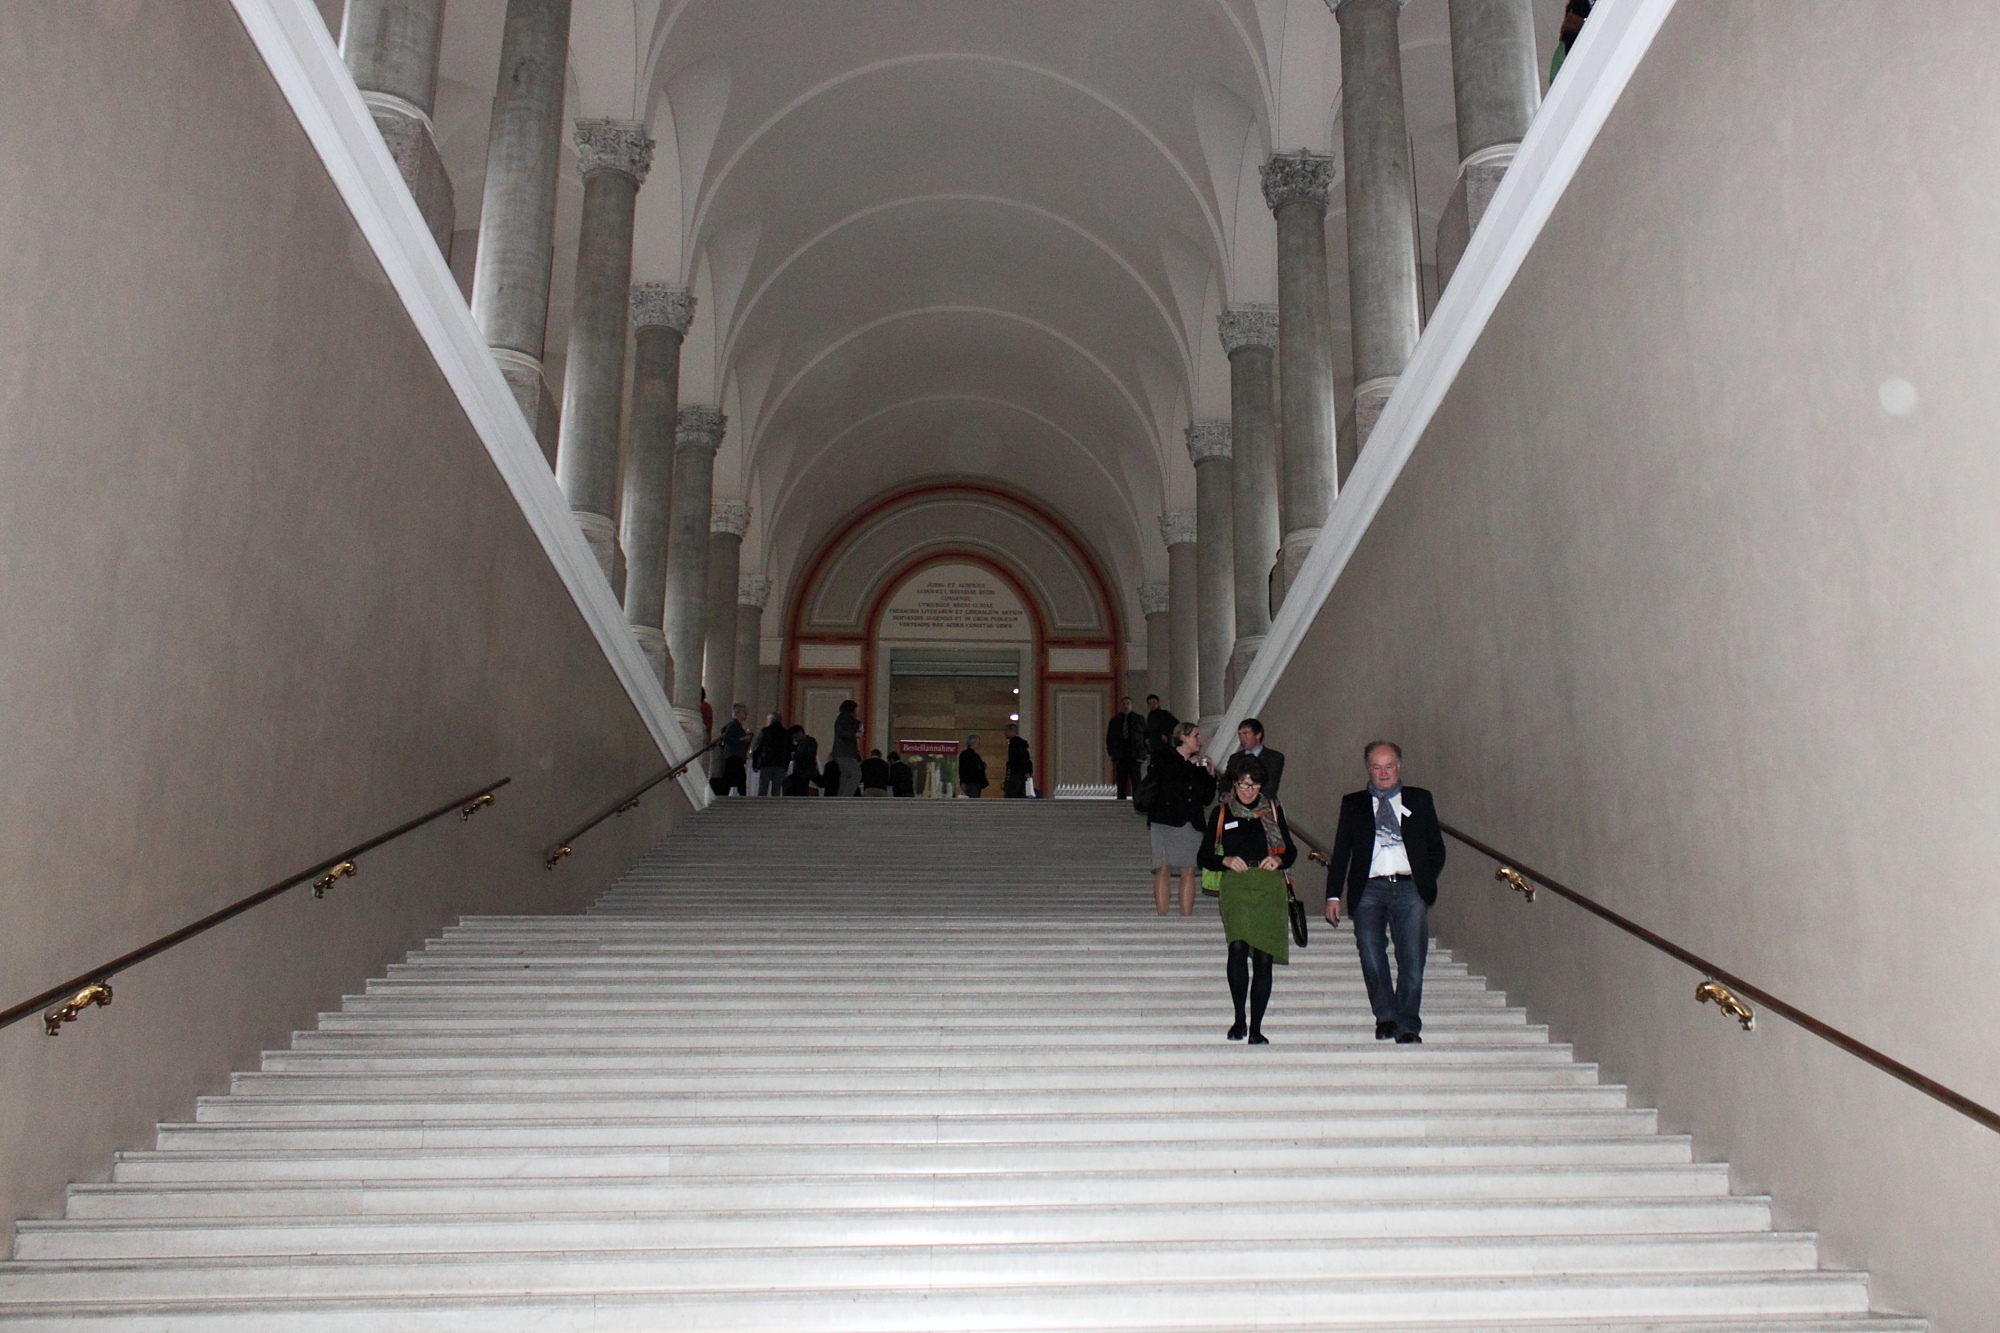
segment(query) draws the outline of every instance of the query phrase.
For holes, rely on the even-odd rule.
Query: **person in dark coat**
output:
[[[824,785],[828,796],[859,796],[861,788],[861,756],[858,746],[864,727],[858,715],[858,703],[852,699],[841,702],[833,727],[834,736],[826,767],[829,776]]]
[[[1259,719],[1246,717],[1238,727],[1239,753],[1259,758],[1265,768],[1266,778],[1263,788],[1264,794],[1274,800],[1278,798],[1285,762],[1285,754],[1264,745],[1264,729]],[[1226,785],[1230,780],[1226,772],[1218,782],[1217,799],[1227,799]]]
[[[1172,747],[1157,752],[1146,780],[1146,810],[1155,877],[1154,888],[1157,910],[1162,917],[1168,913],[1170,873],[1179,870],[1181,916],[1193,915],[1198,854],[1206,814],[1215,786],[1207,758],[1200,754],[1202,738],[1196,723],[1177,724]]]
[[[890,782],[890,789],[892,797],[915,797],[914,768],[902,759],[898,752],[893,751],[888,755]]]
[[[1401,785],[1402,750],[1393,741],[1372,741],[1364,749],[1370,785],[1343,797],[1328,873],[1327,920],[1336,922],[1343,897],[1352,920],[1366,988],[1376,1021],[1375,1039],[1421,1044],[1420,1006],[1429,935],[1428,910],[1436,903],[1438,875],[1446,860],[1446,848],[1430,791]],[[1396,975],[1391,979],[1388,955],[1389,940],[1395,945]]]
[[[873,749],[861,764],[861,794],[865,796],[889,796],[891,782],[890,767],[879,749]]]
[[[818,762],[818,742],[815,738],[805,733],[803,726],[795,724],[790,730],[793,748],[784,788],[784,795],[801,797],[817,794],[816,789],[820,781],[820,770]]]
[[[1130,696],[1120,699],[1119,710],[1111,719],[1107,727],[1105,743],[1106,753],[1114,768],[1117,800],[1128,799],[1136,789],[1146,752],[1144,719],[1133,710]]]
[[[732,706],[732,715],[722,728],[719,771],[711,783],[711,789],[717,796],[725,796],[733,791],[740,795],[749,795],[748,759],[753,738],[747,725],[748,711],[746,704],[738,703]]]
[[[979,799],[988,785],[987,769],[983,758],[978,751],[979,735],[973,734],[968,736],[966,746],[958,755],[957,764],[958,787],[967,798]]]
[[[1271,993],[1273,963],[1287,963],[1290,943],[1289,894],[1284,871],[1296,861],[1297,849],[1278,803],[1263,792],[1265,767],[1258,757],[1240,753],[1232,757],[1224,773],[1225,797],[1202,834],[1199,859],[1202,870],[1221,871],[1220,906],[1228,944],[1227,976],[1235,1015],[1227,1040],[1247,1039],[1250,1045],[1269,1044],[1260,1028]]]
[[[1011,798],[1026,798],[1026,785],[1034,770],[1028,742],[1020,736],[1017,724],[1009,723],[1005,730],[1008,739],[1004,775],[1003,796]]]
[[[786,770],[790,762],[793,743],[791,732],[784,727],[778,713],[767,713],[766,725],[759,731],[749,760],[756,773],[756,794],[760,796],[776,796],[782,793]]]
[[[1158,695],[1149,694],[1146,699],[1147,711],[1144,721],[1144,738],[1148,760],[1156,748],[1172,746],[1172,730],[1178,725],[1178,719],[1168,710],[1164,708]]]

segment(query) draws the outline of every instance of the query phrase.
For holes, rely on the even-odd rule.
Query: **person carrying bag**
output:
[[[1263,795],[1264,765],[1258,757],[1240,753],[1232,758],[1225,772],[1225,796],[1198,854],[1202,871],[1219,874],[1220,909],[1228,945],[1227,975],[1236,1017],[1226,1039],[1247,1041],[1252,1045],[1269,1044],[1260,1029],[1271,992],[1273,963],[1288,964],[1292,932],[1291,894],[1285,871],[1296,861],[1297,849],[1277,803]]]

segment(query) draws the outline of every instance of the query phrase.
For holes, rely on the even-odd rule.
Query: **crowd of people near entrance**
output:
[[[1194,915],[1197,885],[1217,897],[1227,945],[1226,975],[1235,1015],[1226,1039],[1268,1045],[1262,1029],[1272,990],[1273,965],[1288,963],[1291,946],[1306,944],[1306,922],[1290,874],[1300,852],[1278,799],[1286,762],[1283,753],[1267,745],[1262,722],[1248,717],[1238,728],[1239,748],[1216,774],[1198,724],[1180,721],[1150,694],[1143,716],[1125,698],[1107,728],[1105,744],[1121,800],[1129,799],[1148,821],[1156,912],[1167,917],[1177,895],[1180,916]],[[1327,865],[1326,922],[1338,926],[1344,908],[1351,921],[1378,1040],[1422,1044],[1421,998],[1429,935],[1428,918],[1446,851],[1431,792],[1402,784],[1402,750],[1394,741],[1376,740],[1363,747],[1367,786],[1344,796]]]
[[[861,750],[865,729],[855,700],[841,702],[832,726],[832,743],[822,764],[819,741],[797,723],[787,726],[777,712],[766,713],[763,728],[751,733],[747,705],[736,703],[717,737],[719,754],[709,786],[717,796],[858,797],[916,797],[918,789],[916,768],[896,751]],[[1019,798],[1034,795],[1032,750],[1014,722],[1004,728],[1006,744],[1002,784],[1003,796]],[[978,734],[971,734],[957,757],[957,791],[962,797],[981,798],[990,784]],[[709,719],[709,705],[703,696],[704,725]]]

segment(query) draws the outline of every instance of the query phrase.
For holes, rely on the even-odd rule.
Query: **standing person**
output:
[[[826,789],[828,795],[858,796],[861,788],[861,755],[858,747],[863,728],[858,715],[858,703],[851,699],[841,702],[833,728],[833,743],[829,753],[829,766],[836,770],[836,776]]]
[[[1027,783],[1034,770],[1028,741],[1019,735],[1018,725],[1011,722],[1006,726],[1007,746],[1004,773],[1003,796],[1009,798],[1025,798]]]
[[[793,747],[784,788],[784,795],[801,797],[814,795],[821,776],[818,761],[818,741],[806,733],[802,725],[795,724],[789,729]]]
[[[1279,804],[1264,791],[1265,767],[1258,757],[1241,753],[1231,757],[1224,775],[1225,796],[1211,823],[1202,831],[1199,860],[1203,870],[1221,871],[1220,908],[1228,944],[1227,977],[1234,1008],[1234,1021],[1226,1036],[1231,1041],[1247,1038],[1250,1045],[1269,1044],[1260,1028],[1272,989],[1272,964],[1287,964],[1290,941],[1289,896],[1284,871],[1294,863],[1298,854]],[[1249,1001],[1247,1026],[1245,1005]]]
[[[967,798],[979,799],[988,784],[987,769],[983,758],[978,751],[979,735],[972,734],[967,737],[966,746],[958,755],[957,764],[958,787]]]
[[[888,756],[891,796],[900,798],[904,797],[915,798],[914,769],[903,760],[898,752],[892,750]]]
[[[700,713],[702,721],[705,742],[714,740],[713,709],[703,687],[700,698]]]
[[[1131,698],[1127,696],[1120,699],[1118,711],[1108,723],[1105,743],[1107,755],[1114,767],[1117,800],[1128,799],[1135,791],[1145,750],[1144,720],[1133,711]]]
[[[1277,800],[1285,763],[1285,755],[1264,745],[1265,732],[1261,722],[1255,718],[1245,718],[1238,727],[1239,754],[1257,757],[1263,765],[1266,773],[1266,780],[1263,786],[1264,794],[1273,800]],[[1218,789],[1218,799],[1226,798],[1226,790]]]
[[[1207,810],[1215,785],[1208,759],[1200,754],[1202,739],[1196,723],[1181,723],[1174,729],[1172,746],[1157,752],[1147,780],[1150,790],[1147,811],[1152,858],[1155,871],[1154,890],[1158,914],[1168,913],[1170,872],[1179,871],[1181,916],[1194,914],[1195,878]]]
[[[1376,1021],[1375,1039],[1421,1044],[1420,1004],[1428,944],[1428,911],[1437,899],[1437,877],[1447,855],[1431,792],[1401,783],[1402,751],[1396,743],[1378,739],[1363,747],[1370,785],[1343,797],[1328,874],[1327,920],[1336,923],[1342,895],[1352,920],[1366,988]],[[1396,976],[1391,980],[1385,934],[1395,944]]]
[[[710,784],[717,795],[726,796],[733,791],[739,795],[749,795],[749,784],[747,770],[752,737],[747,725],[748,713],[747,704],[733,704],[731,717],[722,728],[719,774]]]
[[[871,749],[868,758],[861,763],[861,792],[864,796],[885,797],[890,794],[890,767],[879,749]]]
[[[1174,727],[1178,725],[1178,719],[1168,710],[1162,707],[1160,697],[1150,693],[1146,698],[1147,710],[1144,720],[1144,736],[1149,760],[1154,747],[1171,745],[1171,735]]]
[[[756,773],[756,795],[761,796],[776,796],[781,794],[786,770],[790,761],[793,743],[791,734],[783,725],[778,713],[767,713],[766,724],[759,732],[749,760]]]

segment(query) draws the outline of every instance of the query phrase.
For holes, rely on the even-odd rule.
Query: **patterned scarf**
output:
[[[1225,805],[1230,817],[1238,820],[1255,818],[1262,823],[1269,855],[1282,857],[1286,847],[1286,838],[1280,829],[1276,804],[1269,796],[1260,793],[1258,805],[1254,809],[1245,806],[1236,798],[1233,787]]]

